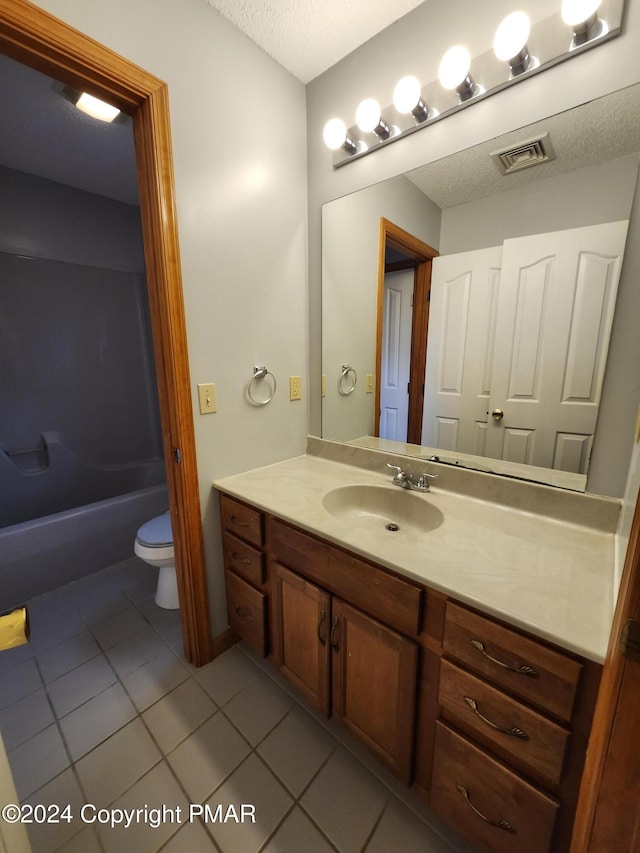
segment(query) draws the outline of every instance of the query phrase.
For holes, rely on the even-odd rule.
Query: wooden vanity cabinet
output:
[[[251,647],[262,655],[267,655],[269,646],[268,625],[268,587],[264,549],[264,518],[258,510],[221,494],[220,500],[223,554],[228,619],[230,628]]]
[[[419,751],[416,760],[416,786],[437,812],[459,827],[468,838],[482,849],[515,853],[569,850],[579,785],[601,668],[550,646],[433,592],[429,597],[437,630],[420,638],[427,658],[433,659],[430,673],[422,669],[417,744],[428,753],[422,761]],[[438,664],[434,664],[437,655],[438,635],[442,638]]]
[[[394,623],[409,624],[416,634],[419,623],[422,592],[420,588],[284,524],[271,517],[268,522],[274,621],[274,658],[279,668],[317,708],[339,720],[395,773],[406,784],[410,783],[412,772],[418,653],[418,644],[354,604],[368,602],[370,609]],[[324,585],[313,583],[307,576],[315,578],[324,573]],[[389,586],[399,592],[399,602],[388,591]]]
[[[602,666],[574,656],[383,568],[223,494],[221,510],[229,624],[251,646],[269,657],[314,707],[339,720],[407,784],[481,849],[509,853],[563,853],[569,849],[578,793]]]

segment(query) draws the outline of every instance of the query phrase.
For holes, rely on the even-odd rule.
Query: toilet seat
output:
[[[141,559],[147,559],[151,561],[162,561],[173,560],[174,554],[173,537],[169,512],[161,516],[155,517],[141,526],[137,533],[134,551]]]
[[[137,532],[137,539],[142,546],[152,548],[173,547],[173,537],[171,525],[170,513],[166,513],[162,515],[154,518],[142,525]]]

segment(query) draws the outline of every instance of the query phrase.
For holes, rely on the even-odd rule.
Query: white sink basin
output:
[[[356,526],[379,531],[410,530],[414,532],[429,532],[440,526],[444,520],[442,512],[423,494],[393,486],[357,485],[348,485],[331,490],[324,495],[322,502],[324,509],[335,517]]]

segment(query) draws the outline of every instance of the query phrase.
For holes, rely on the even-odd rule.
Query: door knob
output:
[[[496,408],[491,411],[491,416],[494,421],[499,421],[503,418],[504,414],[503,410],[499,408]]]

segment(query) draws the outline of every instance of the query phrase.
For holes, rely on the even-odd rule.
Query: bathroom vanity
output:
[[[609,531],[440,490],[419,494],[392,487],[382,453],[375,471],[306,456],[218,481],[229,623],[237,635],[276,666],[316,709],[339,720],[408,786],[481,849],[538,853],[568,850],[579,785],[613,607],[613,534]],[[599,524],[616,506],[586,506]],[[585,513],[584,495],[577,514]]]

